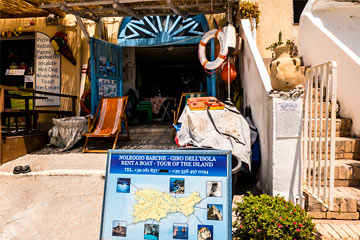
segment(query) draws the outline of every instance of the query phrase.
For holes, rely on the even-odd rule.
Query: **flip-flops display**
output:
[[[13,171],[13,175],[14,174],[26,173],[31,172],[31,169],[29,165],[24,165],[26,166],[16,166]]]

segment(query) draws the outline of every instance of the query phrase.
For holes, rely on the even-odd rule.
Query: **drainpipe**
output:
[[[73,104],[73,106],[77,106],[77,109],[74,110],[78,113],[75,115],[79,116],[80,112],[80,94],[81,88],[80,90],[82,64],[81,54],[82,50],[81,37],[81,30],[79,26],[80,25],[77,25],[76,44],[77,53],[76,54],[76,60],[77,64],[76,69],[76,80],[75,78],[77,89],[76,93],[77,97],[76,104]]]

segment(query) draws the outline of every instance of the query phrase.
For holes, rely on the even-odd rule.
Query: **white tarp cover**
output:
[[[52,120],[54,126],[50,129],[48,133],[50,138],[50,144],[54,145],[60,148],[62,148],[61,151],[67,150],[74,146],[82,137],[84,133],[86,133],[88,129],[88,120],[84,117],[69,117],[57,119],[53,118]]]
[[[250,130],[248,123],[242,116],[235,107],[227,106],[228,109],[220,110],[208,110],[213,120],[214,124],[213,124],[206,110],[191,111],[188,106],[186,106],[180,117],[178,122],[182,123],[181,127],[177,134],[180,145],[184,146],[188,144],[201,148],[210,148],[222,150],[231,150],[233,155],[240,161],[248,164],[249,168],[251,167],[250,160],[251,151]],[[221,134],[222,133],[233,136],[231,137]],[[214,123],[218,131],[215,130]]]

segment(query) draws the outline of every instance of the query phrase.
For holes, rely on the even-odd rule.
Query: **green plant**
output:
[[[250,21],[253,19],[255,19],[255,24],[256,22],[255,28],[258,28],[259,24],[259,19],[260,13],[258,3],[254,3],[249,1],[243,1],[239,2],[239,7],[237,13],[237,18],[242,19],[249,19]]]
[[[294,40],[287,39],[286,43],[287,44],[285,45],[290,47],[290,53],[289,53],[291,57],[295,57],[298,56],[298,49],[296,45],[295,44]],[[272,51],[272,55],[273,59],[275,57],[274,54],[275,49],[279,46],[281,46],[283,45],[282,38],[282,33],[280,30],[279,34],[278,41],[273,43],[265,49]]]
[[[315,233],[314,225],[312,222],[312,218],[308,216],[306,212],[297,205],[295,205],[291,202],[287,201],[282,197],[277,196],[273,197],[265,194],[259,196],[255,196],[248,192],[249,196],[244,197],[242,202],[236,203],[237,207],[233,209],[237,220],[233,224],[233,240],[244,239],[297,239],[315,239]]]

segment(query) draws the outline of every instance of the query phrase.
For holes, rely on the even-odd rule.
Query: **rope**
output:
[[[206,109],[207,113],[207,114],[211,122],[214,127],[215,130],[221,135],[223,135],[234,139],[236,143],[238,143],[244,145],[246,144],[242,142],[237,138],[229,134],[224,133],[220,132],[216,126],[212,117],[208,108]]]

